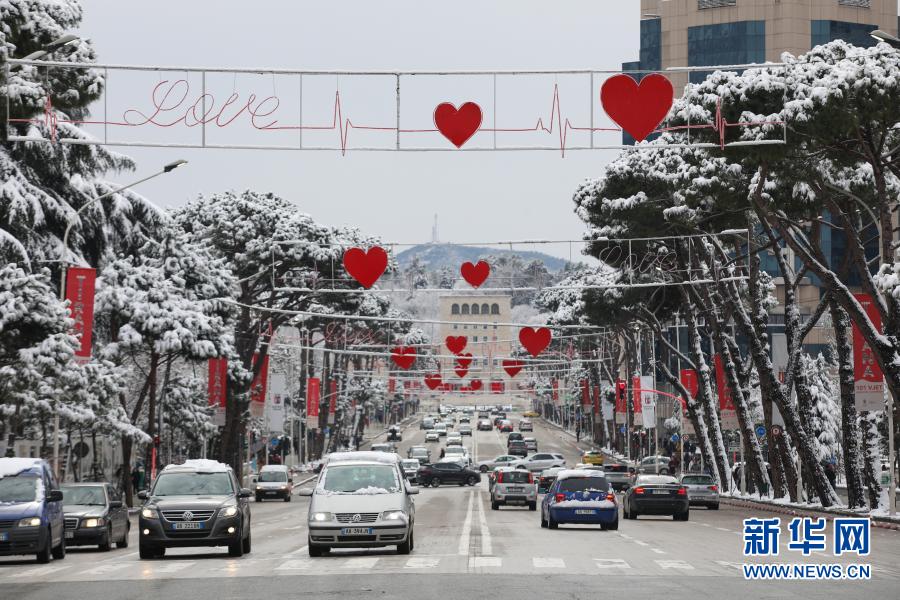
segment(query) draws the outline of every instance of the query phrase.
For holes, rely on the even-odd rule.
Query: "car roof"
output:
[[[494,468],[494,471],[501,472],[499,471],[506,472],[511,472],[526,473],[528,472],[515,467],[505,466],[499,466]]]
[[[104,482],[64,482],[59,484],[61,488],[62,487],[82,487],[103,486],[110,485]]]
[[[31,475],[41,475],[44,463],[43,459],[37,458],[9,457],[0,458],[0,478],[24,474]]]
[[[181,464],[171,464],[166,466],[162,472],[190,472],[213,473],[224,473],[231,472],[232,468],[228,465],[211,459],[190,459]]]
[[[334,452],[327,455],[327,465],[331,466],[343,464],[383,464],[396,465],[400,461],[400,457],[393,453],[388,453],[377,451],[352,451],[350,452]]]
[[[541,471],[541,474],[547,473],[556,474],[566,469],[562,467],[551,467]]]
[[[289,468],[285,465],[264,465],[260,470],[260,472],[267,471],[285,471]]]
[[[677,483],[677,479],[675,477],[667,475],[643,474],[638,476],[637,481],[652,484],[666,484]]]
[[[599,470],[577,469],[562,469],[557,475],[557,480],[573,478],[591,478],[589,477],[605,478],[604,472]]]

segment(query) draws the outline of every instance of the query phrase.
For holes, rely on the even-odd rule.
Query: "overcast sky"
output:
[[[80,35],[92,39],[101,63],[173,66],[339,70],[402,70],[617,69],[622,61],[637,59],[639,0],[530,1],[342,1],[314,2],[160,0],[125,2],[82,0],[85,15]],[[518,239],[580,239],[584,227],[572,212],[571,195],[580,181],[597,175],[615,151],[551,152],[370,152],[247,150],[136,148],[119,149],[138,160],[138,173],[111,177],[125,184],[176,158],[188,158],[190,165],[135,189],[162,206],[178,206],[200,193],[249,188],[281,194],[322,222],[337,225],[354,225],[394,242],[429,241],[433,214],[438,213],[441,241],[472,242]],[[497,127],[533,126],[539,116],[549,123],[554,84],[559,86],[562,112],[579,125],[590,121],[590,81],[583,78],[530,77],[498,83]],[[331,122],[335,89],[341,90],[344,114],[358,123],[391,124],[395,108],[392,82],[382,79],[319,77],[304,81],[303,122]],[[475,100],[485,108],[485,123],[493,119],[489,77],[404,79],[402,127],[431,127],[431,112],[438,102]],[[169,73],[113,74],[109,83],[110,119],[118,118],[126,108],[149,108],[152,88],[161,80],[186,77]],[[218,102],[231,93],[279,94],[281,117],[296,110],[296,87],[288,79],[248,75],[208,80],[208,88],[219,84]],[[231,128],[209,133],[217,142],[283,143],[282,133],[251,133],[237,120]],[[501,143],[559,144],[557,135],[527,134],[499,139]],[[183,131],[131,128],[160,141],[183,141]],[[351,131],[349,143],[384,143],[382,136]],[[304,139],[330,145],[338,144],[338,133],[324,132]],[[403,142],[439,146],[443,140],[425,135]],[[568,257],[568,246],[535,248]],[[471,140],[472,146],[492,143],[484,132]],[[199,90],[199,80],[193,79],[192,96]],[[571,133],[573,142],[586,141]]]

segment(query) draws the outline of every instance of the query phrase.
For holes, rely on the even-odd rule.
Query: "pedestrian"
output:
[[[830,461],[825,462],[824,467],[825,473],[832,487],[836,489],[836,470],[835,465],[833,461],[829,460]]]

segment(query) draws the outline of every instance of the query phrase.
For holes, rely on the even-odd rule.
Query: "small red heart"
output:
[[[467,343],[467,336],[447,336],[445,339],[446,347],[454,354],[458,354],[462,352],[465,348]]]
[[[343,256],[343,263],[347,273],[366,288],[370,288],[386,270],[388,263],[388,256],[384,249],[374,245],[366,251],[356,247],[346,250]]]
[[[468,367],[458,367],[456,368],[455,369],[455,373],[461,378],[465,377],[468,372]]]
[[[435,109],[433,117],[437,129],[452,143],[459,148],[477,132],[482,122],[482,112],[478,104],[471,102],[466,102],[458,110],[453,104],[446,102],[438,105]]]
[[[416,359],[416,351],[414,347],[401,346],[392,349],[391,356],[392,361],[398,366],[403,369],[409,369],[414,363]]]
[[[471,262],[466,262],[462,264],[460,271],[463,278],[471,285],[475,288],[477,288],[486,280],[490,273],[490,264],[483,260],[479,260],[478,263],[473,265]]]
[[[502,363],[504,369],[510,377],[514,377],[521,371],[524,366],[523,362],[518,360],[514,360],[504,359]]]
[[[472,380],[469,385],[469,389],[472,390],[480,390],[482,386],[482,384],[481,380]]]
[[[641,141],[651,134],[667,115],[673,103],[674,91],[671,82],[663,75],[652,73],[641,79],[639,84],[629,75],[621,74],[608,78],[601,87],[601,103],[609,117],[636,140]]]
[[[424,378],[425,383],[429,389],[434,390],[442,385],[442,379],[440,374],[431,374]]]
[[[519,331],[519,340],[522,345],[532,356],[536,357],[550,344],[552,337],[551,330],[545,327],[537,328],[524,327]]]
[[[460,368],[468,368],[473,360],[471,353],[467,353],[463,354],[458,354],[456,361],[457,366]]]

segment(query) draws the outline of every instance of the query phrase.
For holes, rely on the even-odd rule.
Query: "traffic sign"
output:
[[[779,436],[782,432],[782,431],[781,427],[777,425],[773,425],[771,428],[771,432],[773,436]]]
[[[766,430],[765,426],[761,425],[760,425],[756,427],[755,431],[757,436],[761,437],[765,436]]]
[[[672,435],[670,439],[672,443],[680,441],[679,440],[679,435],[676,433]]]
[[[626,428],[625,425],[621,425],[619,429],[619,432],[623,434],[626,432]]]

